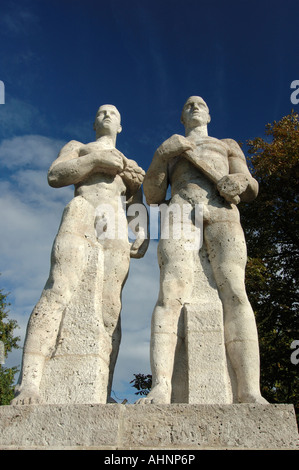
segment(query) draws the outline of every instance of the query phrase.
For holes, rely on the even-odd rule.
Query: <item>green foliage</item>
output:
[[[8,354],[12,349],[19,348],[18,344],[17,344],[20,339],[19,337],[14,337],[13,332],[18,326],[16,321],[8,318],[8,312],[7,307],[10,305],[7,301],[8,294],[3,294],[3,290],[0,290],[0,340],[4,345],[4,355],[6,359]],[[12,399],[14,395],[14,377],[18,370],[16,367],[8,368],[0,365],[0,405],[8,405]]]
[[[299,128],[298,115],[292,111],[290,115],[283,117],[280,121],[266,126],[266,139],[258,138],[247,142],[251,171],[259,183],[259,194],[256,200],[248,204],[240,204],[241,219],[246,238],[249,256],[246,274],[246,287],[249,298],[255,312],[259,335],[261,358],[261,386],[263,395],[272,403],[293,403],[298,412],[299,402],[298,365],[292,364],[290,359],[292,342],[299,339],[298,316],[299,294],[297,284],[297,275],[299,271],[299,222],[298,218],[299,144]]]
[[[11,401],[14,397],[14,388],[13,384],[15,375],[17,373],[18,369],[15,367],[11,368],[7,368],[0,366],[0,405],[9,405]]]
[[[133,374],[135,378],[129,383],[133,384],[132,387],[136,388],[138,391],[134,393],[137,395],[146,396],[149,392],[151,388],[152,384],[152,377],[150,374],[146,375],[142,374],[138,373],[140,374]]]

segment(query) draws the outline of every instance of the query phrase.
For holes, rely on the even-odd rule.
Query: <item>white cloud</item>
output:
[[[69,187],[58,190],[49,187],[46,180],[47,170],[51,163],[56,157],[61,142],[41,136],[22,136],[3,141],[0,146],[0,162],[1,168],[18,169],[7,175],[7,179],[0,182],[0,209],[1,215],[0,238],[1,242],[0,253],[0,270],[3,275],[3,280],[10,283],[14,289],[12,293],[15,297],[18,307],[19,301],[16,292],[32,290],[32,286],[41,284],[40,278],[49,268],[49,251],[58,227],[63,208],[72,196],[72,191]],[[26,168],[30,163],[31,169]]]
[[[26,167],[42,169],[47,169],[56,157],[59,150],[65,142],[38,135],[26,135],[10,138],[12,139],[5,139],[1,142],[0,149],[1,166],[11,169],[22,167],[26,169]]]
[[[62,142],[42,136],[31,136],[27,135],[4,140],[0,146],[0,212],[1,216],[0,235],[0,257],[1,287],[5,286],[11,293],[8,299],[11,303],[10,312],[10,317],[17,320],[21,330],[16,330],[16,335],[21,336],[22,344],[28,319],[34,305],[38,300],[49,272],[51,247],[60,222],[61,215],[64,207],[72,196],[73,190],[69,188],[55,190],[47,185],[47,169],[56,157]],[[21,351],[17,350],[10,354],[6,366],[19,365],[21,361]],[[30,169],[26,168],[30,162]]]
[[[39,110],[31,104],[22,100],[12,97],[9,92],[8,86],[5,87],[5,106],[1,106],[0,111],[0,131],[3,136],[11,135],[13,129],[13,134],[22,134],[29,133],[32,126],[36,129],[38,125],[40,128],[45,127],[45,121]]]

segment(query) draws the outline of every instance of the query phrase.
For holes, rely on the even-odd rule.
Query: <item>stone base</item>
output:
[[[105,329],[102,316],[102,301],[103,267],[104,255],[100,245],[95,247],[90,246],[89,261],[81,280],[74,291],[71,300],[64,310],[55,349],[52,355],[46,359],[40,386],[40,394],[43,404],[107,404],[109,365],[111,350],[111,342]]]
[[[97,404],[0,406],[0,450],[51,449],[72,449],[82,450],[86,449],[109,450],[223,450],[227,449],[242,450],[298,449],[298,433],[293,405],[258,405],[248,404],[214,405],[210,404],[202,405],[175,404],[167,405],[131,405],[111,404],[105,405]]]
[[[204,242],[199,254],[194,254],[194,285],[190,303],[184,303],[178,325],[178,335],[181,339],[180,346],[177,350],[175,358],[172,380],[172,392],[171,403],[202,404],[229,404],[238,403],[237,394],[237,384],[236,377],[226,350],[225,342],[223,309],[209,259],[205,244]]]
[[[227,404],[238,403],[237,396],[236,378],[226,353],[224,331],[222,305],[219,300],[219,303],[195,304],[190,305],[185,304],[184,308],[185,338],[187,365],[186,369],[187,375],[187,398],[186,402],[190,404]]]

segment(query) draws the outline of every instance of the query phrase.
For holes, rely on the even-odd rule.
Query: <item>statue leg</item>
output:
[[[120,316],[121,308],[121,296],[124,285],[128,275],[130,260],[130,244],[126,241],[116,239],[114,240],[107,240],[103,241],[104,261],[103,300],[102,305],[103,322],[111,344],[111,352],[109,360],[109,368],[108,391],[107,396],[109,401],[114,401],[111,398],[111,390],[115,366],[118,355],[121,339],[121,320]]]
[[[152,389],[146,398],[139,399],[137,403],[169,404],[171,401],[171,394],[172,390],[171,386],[175,354],[176,348],[180,347],[180,342],[179,321],[184,303],[189,302],[193,286],[193,267],[194,255],[193,251],[185,249],[184,240],[165,240],[161,239],[159,243],[158,253],[160,269],[160,290],[158,300],[153,313],[151,329],[151,344],[150,348],[151,358],[152,380]]]
[[[254,314],[248,299],[245,288],[245,268],[247,260],[247,253],[244,235],[240,224],[233,222],[226,221],[210,224],[205,229],[205,238],[212,267],[224,309],[224,325],[226,348],[237,378],[238,386],[238,398],[240,402],[268,403],[260,394],[260,372],[259,349],[257,331]]]
[[[51,265],[49,277],[43,291],[40,299],[33,310],[28,324],[23,354],[22,370],[20,375],[19,384],[16,388],[16,396],[11,404],[27,404],[39,402],[39,387],[42,375],[45,359],[54,352],[64,309],[68,303],[80,279],[87,261],[88,251],[88,239],[90,235],[86,229],[89,225],[93,228],[94,210],[83,198],[75,198],[65,209],[59,231],[54,242],[51,255]]]

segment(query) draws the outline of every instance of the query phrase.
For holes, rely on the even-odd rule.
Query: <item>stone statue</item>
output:
[[[131,244],[128,238],[128,229],[125,208],[135,203],[142,204],[142,184],[145,172],[132,160],[128,160],[115,146],[117,135],[122,131],[120,114],[114,105],[102,105],[97,112],[94,125],[97,141],[86,144],[72,140],[64,146],[48,171],[48,183],[55,188],[75,184],[75,196],[64,210],[59,230],[52,248],[50,274],[39,301],[32,312],[28,325],[23,355],[22,369],[13,404],[87,402],[105,403],[109,400],[114,369],[119,349],[121,333],[120,323],[121,293],[129,271],[130,257],[141,258],[146,251],[148,244],[147,234],[140,232]],[[114,235],[105,236],[109,222],[113,222]],[[83,395],[88,382],[94,387],[93,393]],[[86,374],[85,378],[79,380],[75,391],[77,377]],[[67,394],[65,383],[69,382]],[[112,213],[114,220],[108,220]],[[75,338],[69,340],[72,333]],[[51,376],[44,379],[46,373]]]
[[[174,135],[164,142],[156,151],[145,178],[143,186],[147,204],[160,204],[164,202],[169,182],[171,186],[171,198],[168,208],[176,204],[181,207],[187,204],[194,208],[197,204],[201,205],[203,217],[203,239],[211,271],[216,285],[223,309],[224,337],[225,348],[237,381],[237,402],[267,403],[260,393],[259,376],[259,351],[257,331],[254,315],[246,294],[244,279],[245,267],[247,259],[246,246],[237,206],[240,201],[249,202],[258,195],[258,183],[249,172],[244,155],[237,143],[231,139],[218,139],[208,136],[207,126],[210,121],[208,106],[201,97],[193,96],[186,101],[182,111],[181,120],[185,128],[185,136]],[[152,389],[146,398],[140,399],[137,403],[171,404],[172,382],[175,359],[179,351],[182,338],[180,332],[181,312],[184,306],[192,304],[194,292],[194,274],[200,251],[186,249],[187,235],[179,239],[170,233],[169,239],[159,239],[158,254],[160,269],[160,293],[152,316],[151,347]],[[211,348],[209,362],[219,346],[214,344]],[[216,375],[214,382],[214,387],[218,379]],[[201,373],[199,363],[197,373]]]

